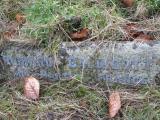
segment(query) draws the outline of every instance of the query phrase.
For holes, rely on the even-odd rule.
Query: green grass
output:
[[[41,45],[44,47],[55,50],[54,46],[56,40],[56,44],[60,44],[62,41],[66,41],[70,40],[69,35],[72,31],[73,32],[77,31],[83,28],[87,28],[90,29],[91,33],[90,37],[94,39],[94,38],[98,39],[119,40],[124,36],[120,28],[126,21],[134,19],[142,20],[138,18],[133,18],[139,4],[143,3],[145,8],[148,10],[146,14],[147,18],[155,15],[159,13],[160,9],[160,0],[136,0],[134,6],[131,8],[125,8],[119,0],[101,0],[97,3],[96,0],[82,0],[78,1],[72,0],[42,0],[28,1],[14,0],[8,1],[2,0],[0,3],[2,14],[1,12],[1,16],[5,17],[10,20],[15,20],[15,15],[18,13],[24,13],[27,17],[27,24],[23,26],[24,27],[20,30],[32,39],[36,39],[39,43]],[[75,22],[74,17],[81,17],[81,23],[79,26],[75,26]]]
[[[159,12],[160,12],[160,0],[147,0],[147,3],[149,4],[147,4],[151,14],[155,14]]]
[[[129,90],[127,86],[120,86],[113,89],[111,86],[109,90],[108,87],[104,85],[102,86],[99,84],[98,86],[93,84],[92,86],[86,84],[79,81],[80,80],[65,80],[57,82],[49,82],[41,81],[40,97],[39,101],[30,101],[26,99],[23,95],[23,83],[21,80],[11,84],[10,83],[3,85],[1,85],[0,90],[0,99],[1,97],[0,106],[0,114],[1,118],[6,119],[11,119],[16,120],[17,118],[22,119],[27,119],[34,120],[40,118],[44,120],[50,117],[55,118],[53,119],[60,118],[64,118],[73,119],[74,117],[84,119],[91,119],[95,120],[104,119],[109,119],[108,112],[108,96],[110,92],[115,90],[119,91],[121,95],[122,107],[119,114],[115,118],[115,120],[120,120],[118,119],[127,120],[159,120],[160,116],[160,92],[159,87],[148,87],[142,86],[138,88],[132,88],[131,86]]]
[[[136,2],[132,8],[124,8],[122,4],[117,0],[99,0],[99,3],[95,3],[88,0],[82,0],[78,1],[74,0],[34,0],[34,2],[30,1],[14,0],[0,0],[0,9],[1,11],[0,18],[7,21],[15,20],[15,15],[18,13],[24,13],[27,17],[27,23],[22,27],[21,31],[26,34],[26,36],[37,40],[38,43],[52,53],[57,53],[59,46],[61,42],[70,40],[67,34],[77,31],[83,28],[89,28],[91,31],[91,37],[102,40],[119,40],[123,36],[120,27],[132,19],[136,19],[138,23],[144,26],[154,27],[158,29],[159,23],[157,19],[149,21],[151,17],[156,18],[160,11],[160,0],[136,0]],[[66,118],[71,119],[75,118],[99,120],[100,119],[108,119],[108,96],[111,90],[117,90],[121,92],[122,108],[115,119],[130,120],[160,120],[160,91],[159,87],[148,87],[144,86],[137,88],[130,88],[129,90],[127,86],[116,85],[109,88],[105,85],[93,86],[86,84],[79,80],[75,79],[75,80],[48,83],[44,81],[41,81],[41,86],[40,99],[38,102],[30,101],[24,98],[23,93],[23,81],[12,84],[8,83],[0,85],[0,119],[11,119],[16,120],[16,118],[33,120],[41,118],[45,120],[48,116],[53,119],[60,118]],[[133,17],[137,9],[138,3],[143,3],[148,12],[146,15],[146,20]],[[79,17],[82,19],[80,26],[76,27],[74,17]]]
[[[59,33],[63,34],[60,36],[65,36],[65,37],[60,38],[65,41],[68,37],[64,35],[62,30],[58,30],[60,31],[58,33],[52,31],[58,31],[57,29],[61,29],[57,26],[59,24],[62,26],[66,33],[70,33],[70,32],[79,30],[79,29],[87,27],[87,28],[92,29],[96,29],[100,31],[102,29],[108,24],[108,20],[105,17],[105,11],[104,11],[102,6],[98,4],[89,5],[91,4],[86,1],[87,0],[75,1],[71,0],[65,1],[57,1],[49,0],[45,1],[43,0],[39,0],[29,6],[25,11],[26,14],[29,22],[32,24],[29,30],[31,36],[35,37],[40,40],[42,40],[42,43],[46,43],[46,45],[49,41],[48,40],[52,41],[56,40],[56,35]],[[73,26],[72,22],[75,22],[71,19],[74,17],[78,17],[77,16],[81,17],[82,21],[81,25],[77,27]]]
[[[60,36],[61,41],[65,41],[69,39],[68,35],[64,34],[64,32],[68,34],[74,31],[77,31],[82,28],[89,28],[91,31],[91,36],[96,36],[97,39],[107,39],[111,38],[111,40],[118,39],[118,37],[121,38],[122,34],[120,30],[119,31],[120,24],[123,24],[127,18],[132,19],[132,15],[136,12],[139,2],[144,3],[145,3],[145,6],[148,10],[147,17],[153,16],[155,14],[160,10],[160,1],[158,0],[137,0],[132,8],[125,8],[119,0],[102,0],[98,2],[93,2],[86,0],[77,1],[71,0],[65,0],[67,1],[59,0],[61,1],[53,0],[36,0],[35,2],[30,4],[24,11],[24,12],[27,16],[28,22],[32,25],[27,27],[27,29],[31,36],[37,39],[42,43],[48,47],[48,44],[53,41],[56,41],[57,37],[56,36]],[[77,27],[76,28],[73,24],[75,21],[71,19],[74,17],[80,17],[82,21],[81,25]],[[108,25],[112,26],[110,27],[112,28],[104,28]],[[61,25],[64,31],[61,28],[57,25]],[[116,38],[114,37],[119,36]]]

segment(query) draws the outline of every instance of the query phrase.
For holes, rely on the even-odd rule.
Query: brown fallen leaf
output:
[[[134,23],[129,23],[127,24],[126,24],[123,28],[125,32],[124,36],[125,34],[125,37],[126,40],[131,40],[132,41],[133,40],[141,42],[146,42],[147,41],[154,40],[154,37],[151,35],[149,35],[143,31],[143,30],[138,24]]]
[[[137,33],[138,28],[139,30],[139,25],[135,23],[128,23],[124,26],[123,27],[125,33],[124,36],[126,40],[134,40],[132,39],[136,37],[139,35],[136,35],[140,33]]]
[[[114,116],[117,114],[121,107],[121,103],[120,96],[119,92],[113,92],[109,97],[109,114],[110,118],[116,117]]]
[[[3,38],[8,41],[9,40],[12,38],[12,33],[8,31],[4,32],[3,33]]]
[[[24,24],[26,22],[26,18],[23,14],[19,13],[17,15],[16,13],[15,19],[16,17],[16,21],[20,24]]]
[[[3,33],[3,37],[5,40],[9,40],[14,37],[15,37],[18,30],[18,26],[17,22],[13,21],[12,21],[8,23],[7,22]]]
[[[133,40],[135,41],[142,42],[146,42],[154,40],[154,37],[153,36],[142,33]]]
[[[24,79],[26,80],[23,82],[25,82],[24,87],[24,93],[25,97],[32,100],[35,100],[39,99],[39,95],[40,87],[39,81],[35,78],[31,76]]]
[[[121,1],[125,7],[132,7],[135,1],[133,0],[121,0]]]
[[[71,33],[70,36],[72,40],[77,41],[81,41],[85,39],[89,36],[89,29],[87,28],[83,28],[83,29],[77,32]]]

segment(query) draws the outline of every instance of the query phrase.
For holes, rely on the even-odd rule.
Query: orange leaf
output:
[[[119,92],[113,92],[109,97],[109,115],[111,118],[115,117],[115,116],[118,112],[121,107],[121,102]]]
[[[89,29],[87,28],[85,28],[80,31],[73,33],[70,34],[70,36],[73,40],[77,41],[75,40],[80,41],[87,38],[89,35]]]
[[[132,7],[134,3],[134,0],[121,0],[125,7]]]
[[[19,13],[17,14],[16,15],[16,21],[21,24],[25,23],[26,19],[27,18],[23,15]]]
[[[39,81],[33,77],[30,76],[30,77],[25,78],[24,90],[24,94],[26,98],[33,100],[37,100],[39,98],[39,94],[40,86]]]

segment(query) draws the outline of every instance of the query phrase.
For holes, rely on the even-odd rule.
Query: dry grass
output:
[[[120,92],[123,105],[121,110],[115,119],[130,120],[160,120],[160,92],[159,87],[151,86],[142,86],[138,88],[117,85],[109,87],[100,83],[94,84],[92,83],[88,84],[76,79],[71,80],[67,80],[50,83],[42,80],[41,83],[41,96],[39,101],[31,101],[26,99],[23,95],[23,81],[19,81],[15,83],[10,83],[0,84],[0,119],[11,119],[16,120],[17,118],[21,120],[29,119],[30,120],[47,120],[57,119],[68,120],[79,120],[83,119],[102,120],[108,119],[108,96],[111,91],[116,90]],[[24,38],[28,41],[36,38],[37,42],[44,45],[48,49],[54,53],[56,52],[59,44],[63,41],[70,40],[68,33],[72,31],[71,26],[65,26],[64,23],[65,19],[69,19],[73,16],[80,15],[82,18],[82,24],[81,28],[86,27],[91,30],[91,37],[86,41],[97,40],[122,40],[125,34],[122,28],[126,23],[134,22],[139,24],[143,31],[149,32],[154,35],[158,41],[160,38],[160,23],[159,11],[155,5],[155,10],[152,4],[152,11],[158,10],[153,15],[149,11],[151,7],[149,5],[151,0],[142,0],[138,0],[140,4],[136,4],[131,8],[123,8],[118,0],[110,0],[105,4],[106,0],[102,0],[98,3],[95,3],[90,6],[90,2],[86,0],[82,0],[78,2],[71,0],[67,4],[68,6],[64,5],[64,9],[58,11],[59,13],[55,12],[54,15],[46,14],[45,19],[42,13],[39,18],[35,16],[43,11],[35,12],[36,8],[27,7],[26,5],[30,5],[28,1],[12,0],[2,0],[0,3],[0,25],[15,19],[15,14],[18,12],[24,12],[27,16],[27,23],[23,25],[18,35],[21,39]],[[0,45],[1,47],[2,36],[2,32],[5,31],[5,26],[0,32]],[[46,6],[47,11],[50,6]],[[61,28],[58,26],[61,25]],[[87,4],[83,4],[87,2]]]
[[[1,18],[7,18],[6,21],[15,20],[15,13],[23,12],[27,17],[27,23],[21,28],[19,36],[24,38],[24,36],[31,40],[34,38],[40,44],[44,47],[50,48],[50,44],[60,43],[63,41],[72,41],[69,37],[69,32],[77,31],[82,28],[88,28],[91,32],[89,40],[100,40],[104,41],[109,40],[124,40],[124,33],[122,28],[126,23],[135,22],[142,25],[143,30],[149,31],[150,34],[154,34],[156,39],[159,39],[159,15],[158,17],[159,11],[158,7],[159,3],[158,1],[148,0],[145,1],[141,0],[137,0],[133,7],[129,8],[125,8],[118,0],[111,0],[107,1],[103,0],[102,1],[82,0],[77,2],[72,0],[68,1],[58,1],[60,2],[49,0],[44,3],[42,1],[36,2],[31,2],[25,1],[27,2],[16,0],[16,2],[10,1],[2,1],[2,13]],[[73,25],[75,21],[71,19],[76,16],[81,17],[82,21],[80,26],[76,27]]]
[[[23,95],[23,80],[10,83],[6,83],[0,87],[0,99],[1,97],[0,106],[0,115],[2,119],[11,119],[16,120],[17,118],[25,120],[25,119],[36,120],[34,119],[43,120],[49,119],[50,120],[54,119],[67,120],[80,120],[84,119],[88,120],[89,119],[96,120],[109,119],[108,114],[108,97],[109,93],[115,90],[120,92],[122,103],[122,107],[119,113],[114,119],[131,120],[152,120],[150,119],[158,120],[160,116],[160,94],[159,87],[155,88],[156,87],[146,87],[142,86],[138,88],[123,86],[108,87],[105,85],[102,86],[101,83],[95,84],[86,84],[79,81],[79,80],[74,79],[72,80],[65,80],[57,82],[52,82],[41,81],[41,88],[40,97],[39,101],[31,101],[26,99]]]

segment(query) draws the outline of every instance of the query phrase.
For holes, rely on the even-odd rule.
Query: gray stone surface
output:
[[[97,80],[101,81],[102,80],[113,83],[129,84],[133,85],[140,84],[149,84],[154,83],[155,76],[160,73],[160,41],[149,43],[122,42],[114,42],[100,43],[88,42],[78,43],[77,46],[71,43],[67,42],[62,44],[58,54],[54,55],[50,54],[42,49],[38,48],[30,48],[26,46],[20,48],[19,45],[11,44],[6,47],[1,53],[1,61],[3,62],[3,66],[7,66],[6,68],[10,73],[11,78],[17,78],[32,75],[36,77],[46,78],[52,80],[69,79],[76,76],[79,76],[85,80]]]

